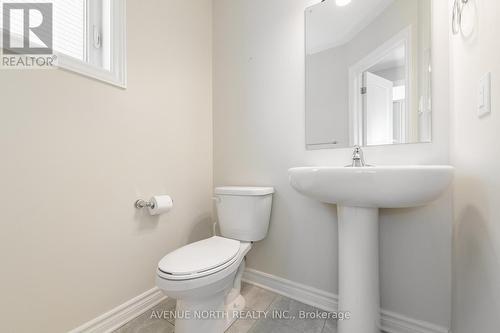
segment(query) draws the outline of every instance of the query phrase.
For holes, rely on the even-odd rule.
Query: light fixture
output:
[[[340,7],[346,6],[346,5],[350,4],[352,0],[336,0],[336,5]]]

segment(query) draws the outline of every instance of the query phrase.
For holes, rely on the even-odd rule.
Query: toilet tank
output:
[[[268,232],[272,202],[272,196],[275,190],[271,187],[217,187],[215,191],[216,206],[219,226],[223,237],[244,241],[259,241],[265,238]]]

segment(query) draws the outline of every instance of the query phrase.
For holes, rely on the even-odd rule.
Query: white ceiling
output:
[[[383,58],[376,64],[369,69],[370,72],[376,72],[396,68],[401,67],[405,67],[406,64],[405,47],[403,44],[392,51]]]
[[[353,0],[349,5],[342,7],[337,6],[335,0],[328,0],[313,6],[306,9],[306,33],[307,53],[312,54],[345,44],[353,38],[368,25],[390,5],[394,0]]]

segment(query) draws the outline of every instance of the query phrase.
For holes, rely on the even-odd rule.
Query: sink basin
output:
[[[338,215],[339,273],[339,311],[350,314],[350,320],[338,320],[338,333],[379,333],[384,329],[380,324],[379,259],[379,250],[378,227],[379,208],[399,208],[421,206],[433,201],[448,187],[452,180],[454,168],[450,166],[381,166],[377,167],[347,168],[343,167],[310,167],[294,168],[289,170],[291,186],[300,193],[324,203],[337,204]]]
[[[325,203],[338,204],[346,206],[382,208],[399,208],[414,207],[424,205],[436,199],[450,183],[453,177],[453,167],[449,166],[379,166],[375,167],[350,168],[340,167],[312,167],[294,168],[289,170],[291,184],[299,193]]]

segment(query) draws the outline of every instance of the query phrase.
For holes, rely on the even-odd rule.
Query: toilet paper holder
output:
[[[147,201],[142,199],[137,200],[134,205],[138,209],[142,209],[146,208],[149,212],[150,215],[155,216],[167,213],[173,208],[173,200],[170,196],[166,195],[155,195],[151,199]]]
[[[155,208],[155,203],[152,201],[148,201],[141,199],[138,200],[134,203],[136,204],[134,204],[137,209],[150,208]]]

